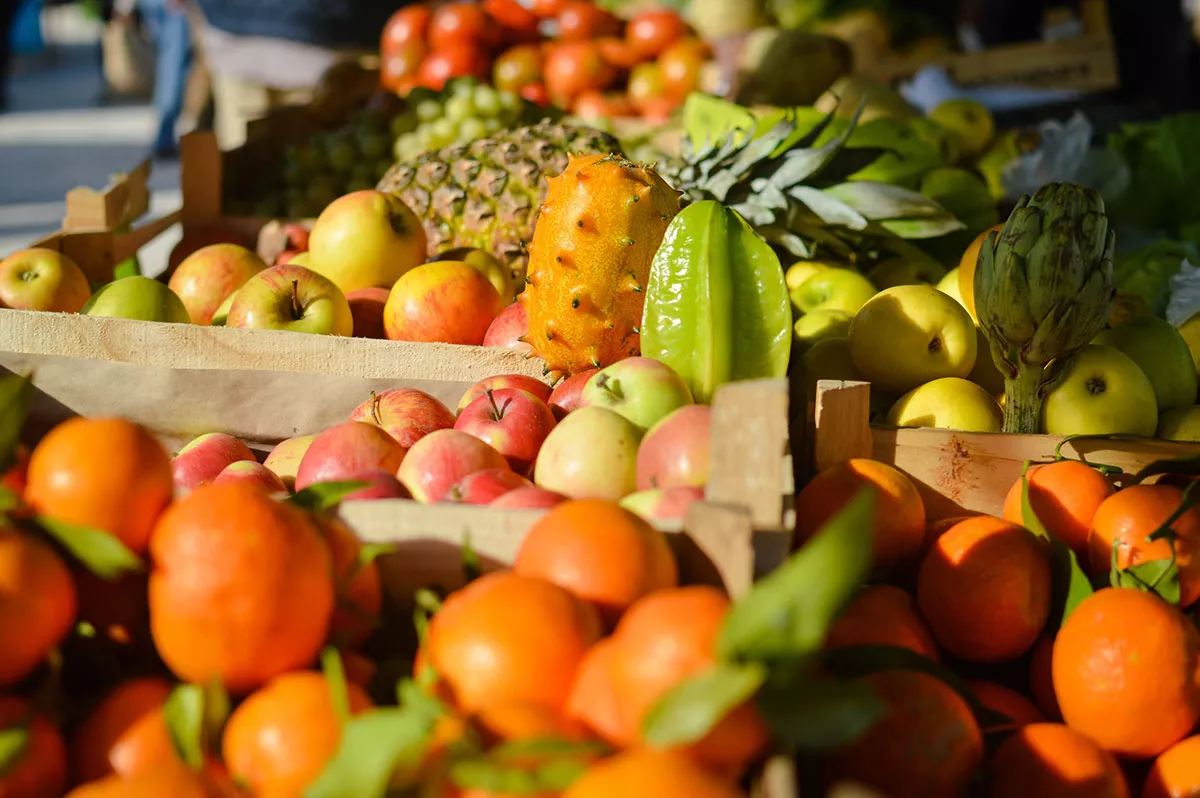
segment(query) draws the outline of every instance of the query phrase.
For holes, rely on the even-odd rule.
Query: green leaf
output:
[[[145,564],[116,537],[106,531],[68,523],[45,516],[37,516],[35,524],[66,549],[72,557],[101,579],[115,580],[125,574],[141,571]]]
[[[754,695],[767,678],[767,669],[760,663],[737,664],[731,663],[720,663],[713,668],[695,675],[672,689],[656,702],[643,721],[643,735],[648,744],[655,747],[667,747],[694,742],[704,737],[729,713]]]
[[[350,481],[335,481],[313,484],[289,496],[286,500],[299,508],[312,512],[321,512],[335,508],[346,496],[370,485],[367,481]]]
[[[461,554],[464,580],[464,584],[468,584],[481,576],[483,572],[482,563],[477,553],[471,543],[469,529],[464,536],[464,540],[461,549]]]
[[[326,647],[321,654],[322,669],[328,684],[335,713],[340,725],[344,726],[350,717],[350,710],[346,676],[340,655],[336,648]]]
[[[0,730],[0,780],[21,762],[31,741],[31,733],[26,723],[16,726]]]
[[[796,683],[783,686],[767,685],[758,696],[756,703],[760,714],[776,739],[791,747],[806,753],[819,753],[853,743],[885,713],[886,706],[871,686],[864,682],[810,676]]]
[[[427,588],[417,589],[414,595],[414,624],[416,628],[418,642],[423,641],[431,618],[441,609],[442,602],[439,596],[433,591]]]
[[[16,509],[20,506],[20,497],[12,490],[4,486],[0,486],[0,516],[6,515]]]
[[[454,761],[450,769],[450,779],[458,788],[479,790],[490,795],[521,795],[538,796],[561,793],[580,777],[594,759],[606,752],[605,747],[594,743],[582,743],[554,738],[540,738],[504,743],[487,752],[470,752]]]
[[[855,209],[865,217],[872,220],[937,218],[946,216],[948,212],[938,203],[917,192],[898,186],[882,183],[856,181],[835,185],[825,189],[824,193],[837,199]]]
[[[1028,474],[1022,473],[1021,511],[1023,525],[1036,536],[1048,542],[1050,553],[1052,595],[1051,614],[1048,623],[1053,630],[1059,628],[1082,601],[1092,594],[1093,589],[1074,552],[1056,537],[1050,534],[1038,517],[1030,502]]]
[[[751,591],[734,605],[723,625],[718,642],[718,655],[724,661],[747,660],[797,659],[815,651],[822,645],[830,624],[866,578],[871,566],[874,506],[874,496],[864,489],[780,567],[760,581]]]
[[[1113,586],[1120,587],[1134,588],[1147,592],[1155,593],[1172,605],[1178,606],[1181,601],[1181,587],[1179,567],[1174,557],[1170,558],[1143,562],[1126,569],[1114,571],[1111,576]]]
[[[0,471],[5,471],[14,463],[21,430],[26,420],[33,393],[32,376],[9,374],[0,379]]]
[[[201,738],[204,750],[218,754],[223,730],[232,708],[230,697],[220,677],[215,674],[205,686],[203,694],[203,724],[201,734]]]
[[[321,774],[304,792],[304,798],[384,798],[391,774],[401,762],[419,762],[427,749],[439,716],[420,706],[370,709],[352,717],[344,727],[338,749]]]
[[[952,232],[965,229],[965,225],[947,212],[944,216],[912,219],[889,219],[880,221],[879,225],[890,233],[905,239],[922,239],[935,238]]]
[[[162,708],[163,716],[172,745],[178,757],[192,769],[198,769],[203,766],[204,758],[205,696],[203,687],[193,684],[184,684],[175,688],[168,697]]]

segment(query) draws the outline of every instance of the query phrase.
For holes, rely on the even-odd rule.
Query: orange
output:
[[[633,749],[616,755],[593,766],[562,794],[562,798],[665,798],[669,796],[692,798],[745,798],[744,793],[725,781],[701,769],[679,753],[646,749]]]
[[[975,679],[965,682],[979,701],[986,707],[1007,717],[1011,720],[994,728],[1017,728],[1036,723],[1042,723],[1046,720],[1041,711],[1027,698],[1014,690],[991,681]]]
[[[964,520],[942,535],[926,556],[918,573],[917,602],[941,647],[964,660],[979,662],[1002,662],[1016,658],[1033,646],[1049,615],[1051,582],[1047,547],[1025,528],[986,515]]]
[[[67,778],[66,752],[64,742],[59,730],[21,698],[10,695],[0,695],[0,730],[26,727],[29,735],[23,752],[17,762],[0,776],[0,798],[59,798],[65,790]]]
[[[797,544],[805,542],[865,488],[873,489],[875,495],[873,555],[876,569],[883,570],[904,564],[918,554],[924,540],[926,521],[924,504],[916,487],[906,475],[889,465],[867,459],[852,459],[822,471],[801,491],[796,500]]]
[[[615,649],[611,637],[597,643],[588,651],[580,665],[565,708],[567,716],[580,722],[611,746],[620,748],[631,744],[633,736],[631,732],[623,723],[618,707],[612,680],[612,666]]]
[[[169,798],[237,798],[242,795],[233,785],[208,770],[200,771],[191,770],[178,760],[171,760],[156,765],[149,769],[127,777],[115,775],[78,787],[69,793],[67,798]]]
[[[1119,491],[1104,502],[1095,514],[1089,539],[1089,567],[1093,576],[1099,577],[1109,573],[1112,563],[1114,542],[1117,548],[1116,565],[1123,569],[1143,562],[1171,558],[1171,543],[1165,539],[1147,543],[1146,538],[1157,530],[1180,506],[1183,500],[1183,491],[1174,486],[1155,484],[1132,486]],[[1170,526],[1176,534],[1175,553],[1180,576],[1181,606],[1188,607],[1200,597],[1200,558],[1195,557],[1200,541],[1200,507],[1191,507]]]
[[[34,448],[30,459],[25,500],[38,512],[60,521],[97,528],[111,533],[136,554],[145,553],[153,525],[170,501],[174,490],[169,455],[156,438],[137,424],[118,418],[88,418],[76,417],[59,424]]]
[[[887,706],[886,714],[855,742],[825,757],[825,777],[832,783],[848,780],[879,790],[891,798],[957,798],[963,794],[983,756],[982,735],[967,703],[955,690],[934,677],[914,671],[885,671],[865,677]]]
[[[1030,656],[1029,671],[1029,681],[1030,691],[1038,707],[1048,720],[1061,720],[1061,714],[1053,684],[1052,664],[1054,637],[1048,635],[1040,638],[1033,648]]]
[[[534,524],[518,551],[513,569],[516,574],[544,579],[565,588],[597,608],[605,622],[612,626],[632,603],[653,590],[677,586],[678,570],[674,555],[664,534],[633,513],[612,502],[596,499],[583,499],[560,503]]]
[[[873,585],[862,590],[839,615],[830,629],[825,644],[829,649],[861,645],[885,645],[907,648],[936,662],[939,658],[939,653],[931,631],[919,614],[915,600],[905,591],[891,585]]]
[[[614,631],[611,670],[612,686],[621,723],[632,735],[635,742],[640,741],[644,719],[660,698],[685,680],[716,666],[715,646],[721,627],[730,609],[729,599],[717,589],[705,586],[693,586],[657,591],[634,603]],[[688,753],[702,763],[722,773],[737,774],[765,748],[770,734],[749,700],[723,718],[706,736],[688,747]]]
[[[1187,735],[1200,719],[1200,633],[1180,611],[1154,595],[1130,588],[1104,588],[1082,601],[1059,630],[1053,650],[1053,685],[1065,722],[1120,757],[1154,757]]]
[[[601,625],[595,610],[565,589],[548,582],[507,572],[491,572],[449,596],[431,621],[423,646],[423,655],[446,684],[458,709],[471,714],[490,704],[513,701],[528,701],[559,711],[564,707],[579,665],[590,646],[600,637]]]
[[[77,784],[94,781],[113,774],[129,776],[176,757],[161,710],[172,690],[170,683],[159,677],[146,677],[129,680],[117,686],[89,713],[76,730],[71,741],[71,762],[73,779]]]
[[[339,593],[339,603],[334,612],[331,624],[331,634],[344,639],[351,644],[359,644],[369,636],[381,612],[382,591],[378,566],[375,560],[360,568],[357,561],[363,546],[355,532],[340,519],[328,514],[314,517],[329,547],[335,571]]]
[[[1001,223],[979,234],[968,246],[960,260],[959,269],[959,290],[965,306],[973,316],[975,315],[974,302],[974,277],[980,252],[989,232],[994,230],[998,233],[1004,228]]]
[[[515,701],[511,702],[491,704],[474,714],[469,721],[478,732],[482,743],[486,748],[505,742],[552,738],[579,741],[589,738],[587,732],[581,724],[552,709],[530,702]]]
[[[298,795],[319,776],[337,749],[341,735],[341,727],[333,705],[329,683],[323,674],[311,671],[299,671],[284,674],[273,679],[264,687],[251,694],[230,716],[222,740],[223,759],[233,777],[257,795]],[[350,711],[355,714],[372,707],[371,701],[362,689],[351,683],[347,685]]]
[[[1053,463],[1034,466],[1027,471],[1030,503],[1038,519],[1049,532],[1083,558],[1087,556],[1089,531],[1098,508],[1114,491],[1111,482],[1097,470],[1081,462],[1069,459]],[[1019,525],[1024,525],[1022,510],[1022,482],[1019,478],[1008,491],[1003,507],[1003,518]]]
[[[1061,798],[1128,798],[1130,792],[1121,769],[1115,758],[1086,736],[1067,726],[1055,723],[1033,723],[1015,732],[1002,743],[994,756],[991,798],[1031,798],[1038,796]]]
[[[1153,765],[1144,784],[1141,798],[1192,798],[1200,794],[1200,734],[1187,738],[1175,744],[1158,756]]]
[[[921,550],[922,555],[928,551],[944,533],[961,521],[962,521],[974,516],[964,515],[962,516],[954,516],[942,518],[928,522]]]
[[[68,568],[52,548],[34,537],[6,527],[0,527],[0,642],[0,686],[13,685],[34,671],[71,630],[77,607],[76,592]]]
[[[273,499],[262,490],[243,482],[201,486],[173,505],[156,526],[150,548],[153,564],[149,586],[151,630],[157,648],[164,661],[181,680],[205,684],[217,676],[232,693],[246,693],[287,671],[306,666],[315,659],[326,636],[334,606],[334,583],[330,552],[307,513]]]

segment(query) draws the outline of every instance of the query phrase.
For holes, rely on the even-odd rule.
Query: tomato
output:
[[[595,44],[605,61],[616,68],[624,70],[630,69],[648,59],[625,39],[614,37],[604,37],[595,40]]]
[[[545,19],[556,18],[561,12],[567,1],[568,0],[533,0],[530,9],[533,14],[540,18]]]
[[[430,19],[428,37],[431,48],[435,51],[470,43],[487,42],[495,32],[493,23],[477,4],[464,2],[456,2],[437,8]]]
[[[594,90],[589,90],[580,94],[574,101],[571,108],[572,113],[584,119],[610,119],[616,117],[634,116],[635,109],[626,96],[616,93],[605,93]]]
[[[559,38],[565,41],[584,41],[601,37],[616,36],[620,33],[620,19],[586,0],[569,0],[563,7],[557,18],[560,27]]]
[[[528,42],[537,40],[539,19],[516,0],[484,0],[482,8],[501,28],[501,40],[509,42]]]
[[[643,119],[649,122],[658,124],[668,122],[681,103],[673,98],[662,97],[647,101],[640,109]]]
[[[421,40],[412,40],[402,45],[393,44],[391,49],[381,54],[380,84],[386,89],[398,94],[403,94],[415,84],[418,79],[422,63],[427,55],[427,49]]]
[[[596,47],[589,42],[571,42],[556,48],[547,59],[544,68],[544,79],[547,90],[556,103],[566,105],[575,97],[588,89],[603,90],[616,78],[615,70],[602,59]]]
[[[493,65],[492,74],[493,85],[499,90],[517,91],[528,83],[539,83],[542,79],[543,56],[539,47],[531,44],[513,46],[497,57]]]
[[[544,84],[540,83],[530,83],[520,88],[519,95],[524,99],[541,107],[546,107],[550,105],[550,98],[548,93]]]
[[[420,84],[434,90],[441,90],[448,79],[461,76],[472,76],[482,80],[486,79],[489,67],[489,60],[485,52],[480,49],[477,44],[467,43],[446,46],[428,55],[421,64],[418,75]]]
[[[665,87],[660,67],[657,63],[645,63],[634,68],[630,75],[627,91],[632,104],[640,110],[648,104],[665,96]]]
[[[683,39],[670,47],[659,56],[657,62],[660,69],[666,95],[681,102],[689,94],[699,88],[702,68],[707,58],[707,50],[702,43],[694,39]]]
[[[626,38],[634,48],[648,57],[656,57],[687,34],[686,26],[683,20],[676,12],[664,9],[645,11],[634,16],[626,28]]]
[[[386,52],[393,47],[415,41],[424,42],[428,30],[431,14],[429,8],[423,5],[411,5],[394,12],[385,25],[381,43],[381,51]]]

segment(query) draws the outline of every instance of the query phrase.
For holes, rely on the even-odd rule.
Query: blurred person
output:
[[[153,146],[154,158],[172,158],[178,156],[178,140],[177,129],[183,107],[185,88],[194,56],[188,15],[186,7],[187,0],[136,0],[145,19],[156,47],[156,58],[153,105],[158,114],[158,126]]]
[[[21,3],[17,0],[0,0],[0,111],[6,110],[8,106],[8,85],[12,61],[11,42],[15,19]]]

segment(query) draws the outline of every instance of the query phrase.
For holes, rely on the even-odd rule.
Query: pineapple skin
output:
[[[586,127],[544,122],[462,145],[456,145],[422,155],[411,162],[394,164],[377,185],[379,191],[394,193],[420,217],[427,237],[427,255],[431,258],[447,250],[462,247],[472,247],[490,253],[511,267],[516,285],[523,285],[528,259],[525,247],[532,239],[538,211],[547,194],[546,179],[561,173],[567,166],[570,155],[619,152],[619,142],[608,133]]]
[[[569,375],[605,366],[640,352],[639,338],[650,265],[671,221],[680,210],[680,194],[650,168],[634,164],[615,154],[572,157],[562,175],[549,179],[546,200],[540,208],[529,256],[525,290],[517,297],[527,312],[529,331],[525,339],[553,374]]]

